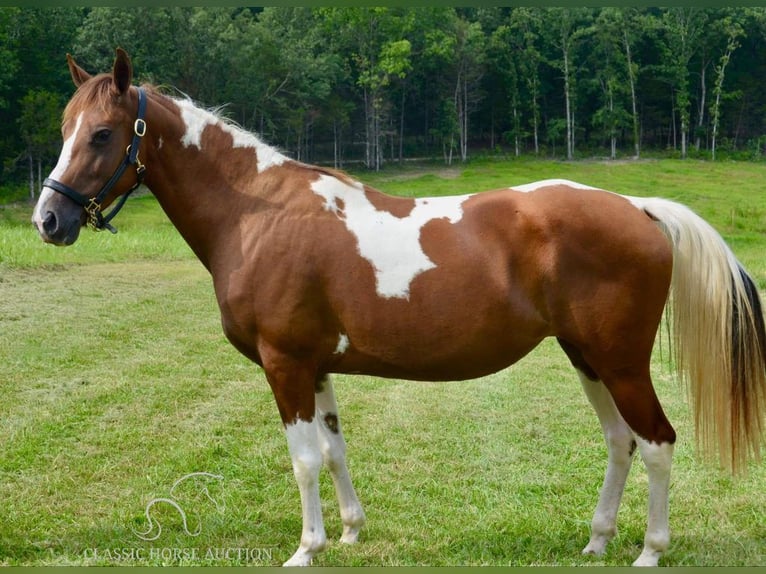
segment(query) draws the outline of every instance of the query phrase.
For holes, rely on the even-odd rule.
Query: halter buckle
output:
[[[134,131],[135,135],[139,137],[143,137],[146,133],[147,126],[145,121],[141,118],[137,118],[134,123]]]

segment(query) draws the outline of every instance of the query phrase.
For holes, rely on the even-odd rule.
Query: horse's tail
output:
[[[671,316],[671,331],[676,369],[681,379],[686,382],[693,408],[698,445],[706,456],[718,452],[722,464],[736,471],[744,466],[750,453],[759,460],[766,409],[766,333],[761,305],[756,285],[719,234],[704,220],[682,205],[662,199],[627,198],[656,222],[673,245],[673,268],[669,312]]]

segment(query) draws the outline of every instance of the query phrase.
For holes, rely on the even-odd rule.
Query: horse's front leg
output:
[[[319,490],[318,479],[322,464],[322,457],[320,452],[317,431],[318,422],[315,417],[311,422],[299,419],[293,423],[285,426],[288,444],[292,462],[294,474],[299,488],[302,507],[302,518],[303,522],[300,546],[294,554],[284,565],[289,566],[309,566],[313,557],[324,549],[326,545],[326,535],[324,527]]]
[[[310,566],[313,557],[326,547],[326,537],[319,494],[319,475],[322,464],[322,456],[319,445],[318,432],[318,422],[315,416],[315,399],[314,392],[316,373],[299,364],[293,364],[285,360],[280,360],[272,367],[265,367],[268,380],[276,400],[285,430],[294,473],[300,492],[303,522],[300,546],[284,566]]]

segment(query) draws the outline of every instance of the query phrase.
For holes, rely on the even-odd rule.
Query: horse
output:
[[[330,373],[359,374],[416,381],[466,380],[496,372],[517,362],[546,338],[555,337],[576,371],[603,430],[609,459],[583,554],[602,555],[616,532],[616,516],[635,450],[639,451],[648,476],[648,518],[642,550],[633,565],[654,566],[669,546],[668,493],[676,432],[662,409],[650,377],[650,359],[662,318],[668,314],[676,368],[688,388],[700,450],[737,472],[760,455],[766,397],[766,338],[759,294],[753,280],[715,229],[684,205],[660,198],[630,197],[565,180],[549,180],[465,195],[414,199],[385,195],[343,172],[294,161],[250,132],[185,98],[166,95],[150,84],[133,85],[133,67],[128,53],[118,48],[112,70],[91,76],[67,53],[67,64],[76,88],[62,119],[63,146],[56,165],[44,183],[32,219],[43,241],[58,245],[74,244],[83,226],[115,231],[110,222],[131,190],[144,183],[211,276],[225,334],[233,346],[263,369],[281,417],[301,501],[302,531],[298,548],[284,565],[308,565],[327,545],[317,479],[324,464],[333,478],[343,526],[341,543],[355,543],[366,518],[346,466],[346,448]]]

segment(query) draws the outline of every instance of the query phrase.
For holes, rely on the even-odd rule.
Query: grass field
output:
[[[157,564],[278,565],[291,556],[300,538],[300,503],[277,411],[262,372],[237,353],[222,335],[210,279],[149,195],[131,200],[115,222],[119,235],[84,233],[77,245],[64,249],[43,245],[28,222],[31,205],[0,208],[0,565],[152,565]],[[369,520],[356,546],[338,545],[341,526],[329,476],[323,472],[321,487],[330,546],[314,565],[628,565],[640,552],[646,519],[647,480],[639,458],[632,469],[619,518],[620,532],[603,558],[581,557],[607,461],[598,423],[563,353],[549,340],[512,368],[478,380],[455,383],[421,383],[356,376],[334,377],[349,448],[349,468]],[[413,167],[359,176],[385,191],[401,195],[456,194],[561,176],[631,195],[657,195],[681,201],[702,214],[725,236],[762,288],[766,288],[764,165],[665,160],[627,163],[590,162],[484,161],[453,169]],[[685,394],[657,352],[653,372],[659,396],[679,435],[670,490],[672,546],[660,563],[669,566],[766,566],[766,463],[753,463],[747,476],[735,479],[697,460]],[[153,499],[170,497],[173,483],[196,471],[222,476],[189,478],[172,493],[188,516],[186,531],[179,513],[167,502],[152,506],[152,518],[163,526],[158,539],[148,542],[137,536],[151,527],[144,514]]]

